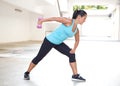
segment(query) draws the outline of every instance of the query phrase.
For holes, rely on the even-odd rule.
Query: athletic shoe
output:
[[[78,74],[74,75],[72,75],[72,80],[75,81],[86,81],[86,79],[85,79]]]
[[[29,72],[25,72],[24,75],[24,80],[30,80]]]

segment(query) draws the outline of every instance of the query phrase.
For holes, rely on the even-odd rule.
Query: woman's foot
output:
[[[30,80],[29,72],[25,72],[24,75],[24,80]]]
[[[81,76],[79,75],[81,74],[75,74],[77,75],[72,75],[72,80],[75,81],[86,81],[86,79],[85,79]]]

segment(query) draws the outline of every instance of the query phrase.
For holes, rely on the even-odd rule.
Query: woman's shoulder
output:
[[[73,23],[72,19],[68,18],[65,17],[66,23],[63,23],[67,26],[69,26]]]

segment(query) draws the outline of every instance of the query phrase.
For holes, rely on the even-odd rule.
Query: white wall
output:
[[[32,9],[31,10],[20,6],[24,6],[22,4],[18,6],[17,7],[15,3],[10,3],[12,4],[2,1],[0,1],[0,43],[16,42],[32,40],[38,41],[42,41],[46,34],[46,32],[53,31],[53,29],[59,24],[55,22],[42,23],[44,24],[43,25],[42,29],[38,29],[36,28],[37,22],[37,20],[39,16],[43,16],[43,14],[39,14]],[[47,4],[49,5],[47,6],[39,6],[37,10],[43,10],[44,15],[44,17],[59,16],[59,10],[58,12],[57,2],[54,2],[54,5]],[[15,11],[15,8],[22,10],[22,12]],[[51,10],[46,10],[43,8],[49,9]],[[39,3],[36,4],[40,4],[40,0]],[[30,3],[29,6],[31,6]],[[55,7],[54,8],[54,9],[51,8]],[[14,2],[13,0],[12,2]]]
[[[112,15],[113,27],[112,33],[113,31],[112,35],[112,39],[116,40],[120,40],[120,7],[118,6],[115,7],[117,8],[113,11]]]
[[[29,20],[29,16],[28,12],[25,12],[25,11],[21,13],[19,12],[14,11],[14,9],[15,7],[5,3],[1,2],[0,3],[0,43],[9,42],[24,41],[29,39],[29,23],[28,18]]]
[[[38,30],[36,27],[38,15],[39,16],[41,15],[27,11],[15,6],[5,3],[1,1],[0,2],[0,43],[15,42],[23,41],[32,40],[37,40],[41,41],[43,39],[44,35],[44,30],[42,29],[43,30]],[[22,12],[18,12],[13,9],[18,8],[22,10]]]
[[[29,27],[30,26],[29,30],[30,28],[30,34],[29,32],[30,36],[30,40],[34,40],[41,41],[44,39],[45,35],[45,27],[46,27],[43,23],[42,28],[38,29],[37,27],[36,29],[37,23],[38,20],[37,20],[40,15],[39,14],[31,13],[30,16],[29,23],[30,23]]]
[[[85,23],[82,25],[82,35],[89,36],[111,36],[112,34],[112,25],[113,27],[112,21],[108,16],[100,15],[95,15],[97,16],[94,15],[92,16],[88,16]]]

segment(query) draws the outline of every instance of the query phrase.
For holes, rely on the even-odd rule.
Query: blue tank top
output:
[[[54,31],[45,37],[50,41],[50,42],[57,45],[60,44],[65,40],[70,37],[73,37],[77,31],[77,27],[73,33],[72,28],[74,24],[74,19],[72,23],[70,26],[66,26],[63,24],[62,24],[58,27],[54,30],[56,31]]]

